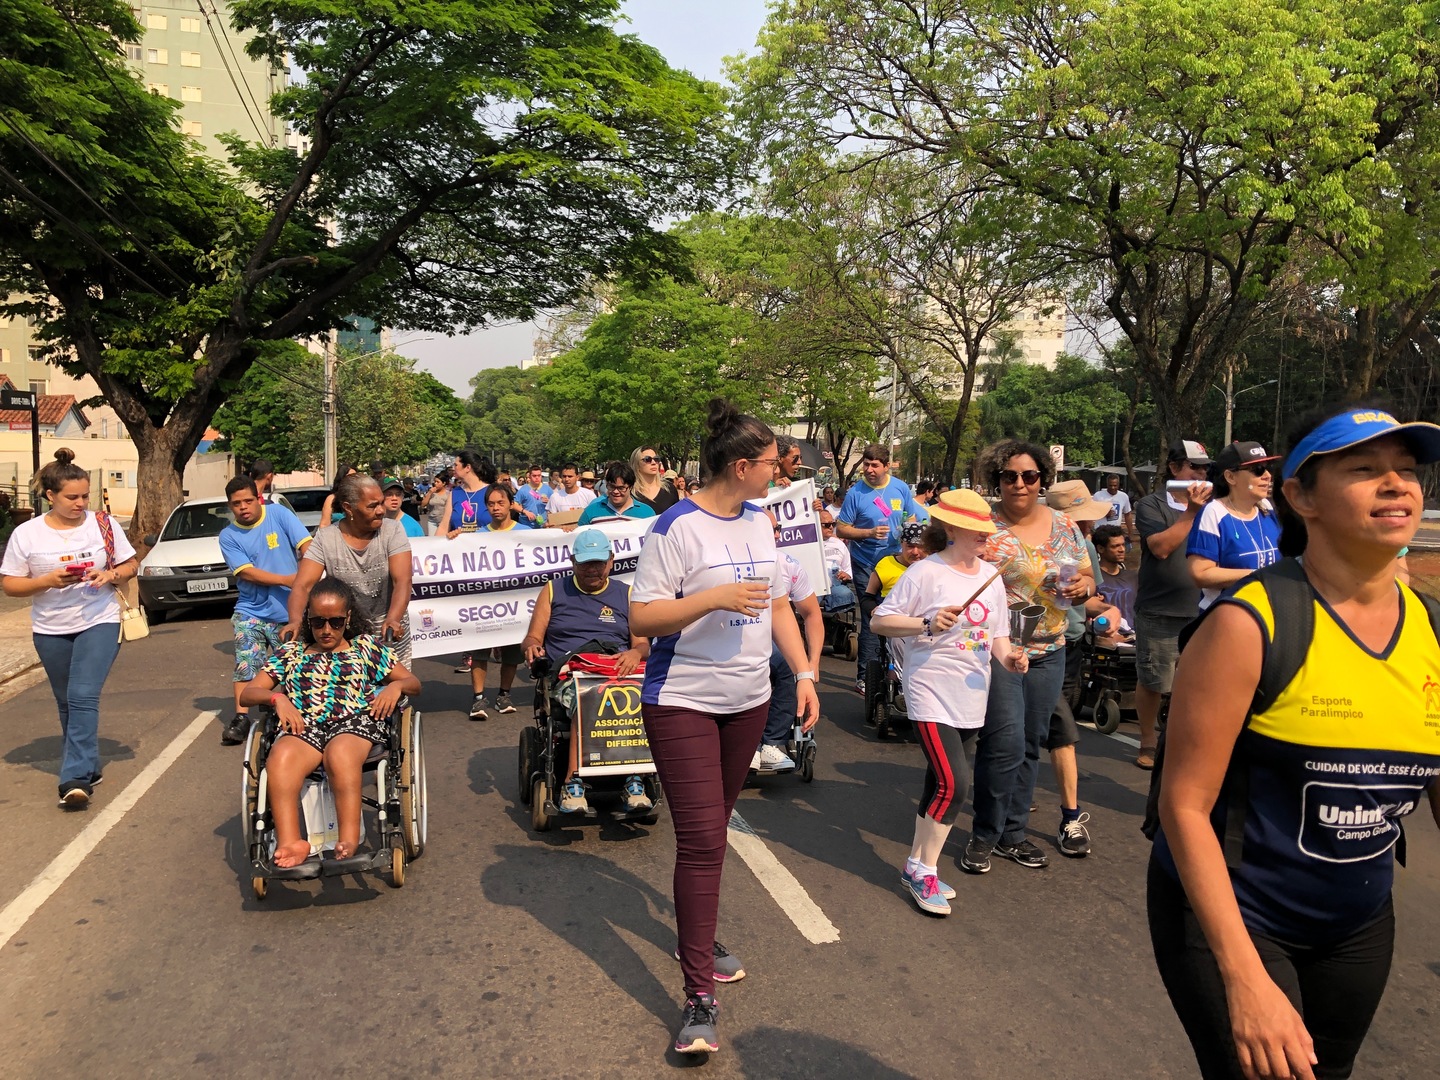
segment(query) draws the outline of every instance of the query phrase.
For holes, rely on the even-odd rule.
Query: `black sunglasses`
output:
[[[644,463],[648,464],[657,463],[661,461],[658,457],[650,456],[643,456],[639,459]]]
[[[312,631],[318,631],[328,626],[333,631],[343,631],[350,620],[348,616],[330,617],[312,616],[308,617],[308,624]]]
[[[1258,478],[1270,473],[1271,469],[1268,464],[1259,463],[1251,465],[1243,466],[1240,471],[1248,472]]]
[[[1013,484],[1017,479],[1022,480],[1026,486],[1034,485],[1039,481],[1041,474],[1036,470],[1026,470],[1022,471],[1010,470],[1002,470],[999,474],[1002,483]]]

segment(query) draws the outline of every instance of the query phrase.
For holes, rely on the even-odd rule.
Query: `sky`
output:
[[[766,0],[624,0],[623,11],[631,22],[623,28],[659,50],[673,67],[686,69],[703,78],[722,80],[722,58],[754,50],[755,39],[766,17]],[[454,388],[464,398],[470,394],[469,380],[477,369],[516,365],[531,354],[536,328],[532,322],[499,326],[466,336],[450,338],[400,331],[395,334],[397,352],[417,360],[417,366]]]

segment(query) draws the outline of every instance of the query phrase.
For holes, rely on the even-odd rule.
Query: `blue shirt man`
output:
[[[527,483],[521,485],[515,497],[515,502],[529,524],[538,526],[543,524],[552,490],[549,485],[543,482],[543,470],[538,466],[532,466],[527,473]]]
[[[928,518],[928,513],[916,502],[908,485],[889,474],[888,449],[878,444],[871,444],[864,449],[862,460],[862,478],[850,486],[837,519],[837,534],[849,542],[854,565],[872,569],[884,556],[899,553],[899,532],[905,521],[911,518]]]

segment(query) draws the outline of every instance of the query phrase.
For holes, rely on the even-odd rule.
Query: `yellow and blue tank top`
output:
[[[886,597],[907,568],[894,555],[887,555],[876,564],[874,571],[879,579],[880,585],[880,595],[882,599]]]
[[[1395,846],[1401,835],[1400,820],[1422,806],[1440,768],[1440,649],[1423,604],[1407,587],[1397,584],[1401,592],[1401,618],[1387,648],[1376,654],[1358,641],[1330,607],[1315,594],[1314,636],[1300,672],[1263,713],[1252,715],[1237,741],[1232,767],[1249,767],[1248,799],[1241,864],[1230,872],[1240,909],[1248,929],[1291,942],[1322,943],[1346,937],[1379,913],[1389,897],[1393,883]],[[1274,639],[1274,618],[1263,584],[1251,581],[1217,603],[1238,603],[1258,621],[1267,644]],[[1175,868],[1162,832],[1156,838],[1156,855],[1173,876]],[[1211,817],[1219,833],[1225,826],[1224,794]]]

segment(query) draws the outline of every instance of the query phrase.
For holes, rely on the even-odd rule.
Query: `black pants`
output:
[[[1318,948],[1285,943],[1251,932],[1251,937],[1267,972],[1301,1014],[1320,1060],[1313,1073],[1321,1079],[1348,1078],[1384,991],[1390,969],[1394,936],[1393,905],[1388,901],[1377,917],[1343,941]],[[1181,885],[1152,858],[1148,872],[1148,916],[1155,958],[1166,989],[1191,1042],[1204,1080],[1238,1080],[1243,1077],[1233,1040],[1224,984],[1216,961]]]
[[[917,814],[948,826],[953,824],[960,808],[967,796],[979,729],[961,729],[940,723],[917,720],[912,727],[927,759],[927,769]]]

